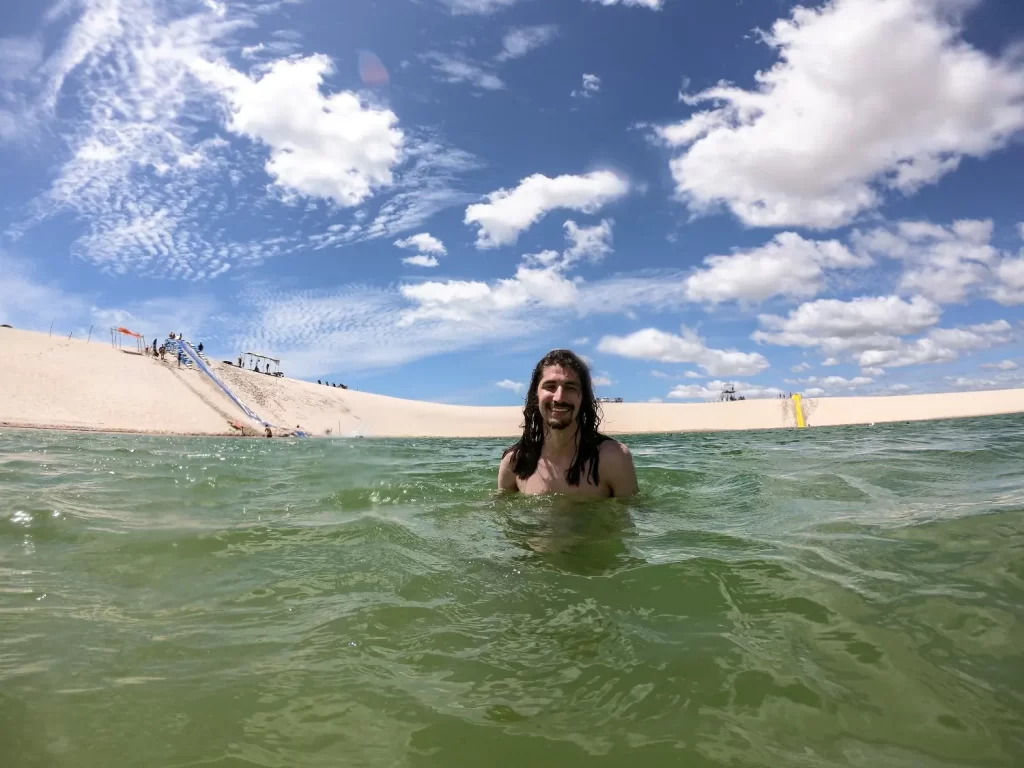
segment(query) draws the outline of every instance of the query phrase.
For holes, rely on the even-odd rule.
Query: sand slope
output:
[[[9,426],[83,429],[178,434],[239,434],[230,422],[243,424],[250,435],[258,432],[240,409],[202,371],[179,369],[175,360],[163,362],[111,348],[108,339],[68,340],[31,332],[0,328],[0,424]],[[314,435],[359,435],[369,437],[514,437],[521,431],[522,407],[479,407],[436,404],[339,389],[292,379],[276,378],[212,361],[211,365],[227,386],[279,433],[300,427]],[[797,427],[793,401],[769,399],[726,403],[663,404],[631,403],[603,405],[605,431],[616,434],[782,428]],[[808,426],[890,422],[1024,412],[1024,389],[1003,391],[885,397],[818,398],[803,401]]]

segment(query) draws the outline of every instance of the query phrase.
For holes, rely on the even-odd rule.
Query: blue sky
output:
[[[79,335],[117,323],[156,337],[179,330],[227,360],[249,350],[280,356],[286,373],[398,396],[476,404],[516,404],[534,361],[554,346],[570,346],[590,360],[602,395],[664,402],[711,399],[728,382],[751,398],[798,390],[816,396],[1020,387],[1024,368],[1024,206],[1024,6],[1014,0],[844,0],[807,4],[697,0],[237,0],[12,0],[0,10],[0,323]]]

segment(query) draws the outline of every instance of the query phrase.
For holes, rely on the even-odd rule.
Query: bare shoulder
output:
[[[609,438],[600,445],[601,472],[602,478],[609,484],[615,497],[625,497],[630,496],[638,492],[638,485],[633,458],[628,446],[616,440]]]
[[[503,456],[499,466],[498,479],[498,484],[499,490],[508,491],[518,491],[517,478],[512,468],[514,452],[510,451]]]
[[[612,457],[611,461],[619,460],[623,460],[627,458],[631,458],[631,453],[628,447],[623,443],[612,438],[606,438],[600,445],[601,458],[603,459],[607,456]]]

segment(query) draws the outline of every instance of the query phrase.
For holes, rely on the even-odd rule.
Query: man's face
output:
[[[548,427],[559,430],[567,428],[574,424],[582,400],[582,389],[579,377],[574,370],[557,365],[544,367],[537,393],[541,416]]]

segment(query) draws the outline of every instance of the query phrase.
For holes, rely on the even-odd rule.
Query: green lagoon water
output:
[[[0,767],[48,766],[707,766],[1024,766],[1024,417],[1002,417],[938,423],[777,432],[629,437],[644,494],[630,503],[499,497],[494,490],[502,440],[363,440],[269,441],[0,432]]]

